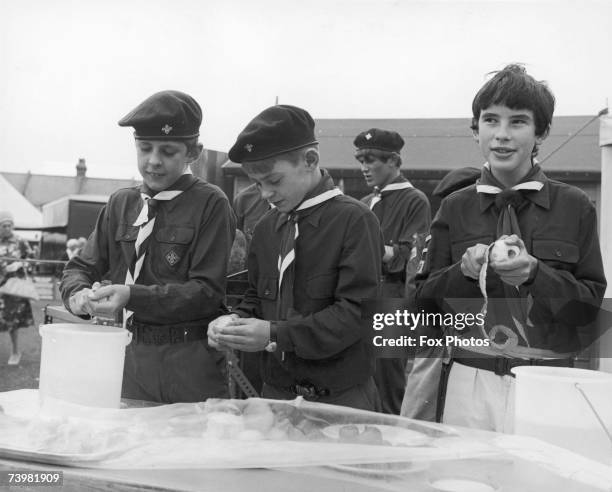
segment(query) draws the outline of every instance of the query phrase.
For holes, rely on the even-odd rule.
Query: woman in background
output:
[[[5,294],[1,294],[0,299],[0,332],[8,331],[11,341],[11,354],[8,360],[8,365],[19,365],[21,354],[18,349],[18,329],[33,325],[33,319],[32,310],[28,299]],[[0,258],[14,258],[18,260],[32,256],[31,250],[27,242],[13,233],[14,221],[13,215],[7,211],[0,211]],[[4,284],[10,277],[16,276],[21,277],[25,276],[24,263],[1,259],[0,264],[0,285]]]

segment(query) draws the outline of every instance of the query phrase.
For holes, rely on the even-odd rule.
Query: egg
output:
[[[500,239],[494,242],[493,246],[490,251],[489,258],[491,262],[502,262],[511,259],[515,258],[520,252],[520,247],[513,245],[508,245],[505,241]]]

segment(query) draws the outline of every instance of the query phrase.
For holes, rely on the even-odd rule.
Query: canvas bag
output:
[[[28,278],[10,277],[0,288],[0,294],[4,294],[34,300],[39,300],[40,298],[33,282]]]

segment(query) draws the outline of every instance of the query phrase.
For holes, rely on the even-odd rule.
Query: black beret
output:
[[[135,130],[134,134],[136,139],[158,139],[181,140],[199,137],[199,130],[202,120],[202,112],[200,106],[191,96],[178,91],[166,90],[152,95],[140,104],[118,122],[119,126],[132,126]]]
[[[229,157],[233,162],[240,163],[265,159],[317,143],[314,133],[314,121],[308,112],[303,109],[289,105],[277,105],[268,108],[255,117],[239,134],[235,143],[229,151]]]
[[[395,152],[399,153],[404,145],[404,140],[397,132],[384,130],[376,128],[373,128],[358,134],[353,143],[359,150],[364,149],[373,149],[391,152]]]

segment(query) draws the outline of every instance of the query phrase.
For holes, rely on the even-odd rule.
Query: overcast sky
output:
[[[612,96],[612,3],[604,0],[496,1],[319,0],[0,0],[0,149],[0,170],[73,175],[79,157],[87,158],[88,176],[138,177],[131,129],[119,128],[115,122],[149,95],[162,89],[178,89],[192,94],[204,109],[202,140],[206,147],[226,152],[248,120],[279,98],[279,102],[302,106],[316,118],[378,118],[469,117],[472,98],[489,72],[512,62],[523,62],[534,76],[548,81],[558,100],[556,115],[594,115],[606,105],[606,99]]]

